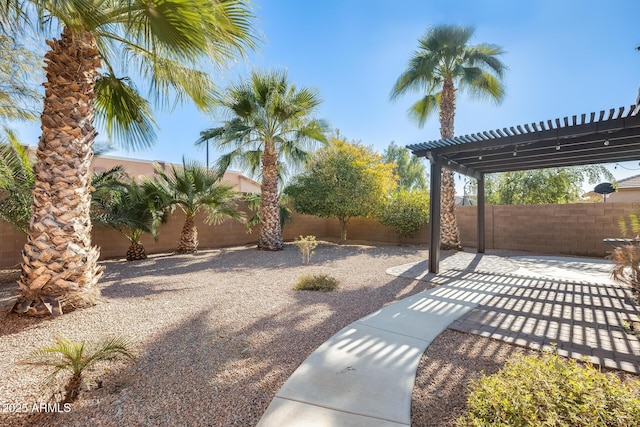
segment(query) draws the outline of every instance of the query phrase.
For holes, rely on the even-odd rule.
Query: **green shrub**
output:
[[[319,274],[315,275],[304,275],[299,278],[297,283],[294,287],[295,290],[318,290],[326,292],[329,291],[334,290],[338,287],[339,283],[337,279],[325,274]]]
[[[459,426],[560,426],[583,427],[604,426],[613,427],[640,426],[640,382],[636,381],[631,385],[624,383],[614,375],[602,373],[589,364],[583,367],[573,359],[567,361],[554,354],[546,353],[541,356],[520,356],[510,360],[506,364],[498,373],[472,381],[470,394],[468,398],[468,413],[457,421]]]
[[[316,237],[312,235],[309,235],[305,237],[301,236],[293,242],[297,246],[301,253],[302,259],[303,264],[308,264],[312,255],[314,254],[314,250],[318,244],[316,240]]]
[[[400,190],[392,195],[381,207],[376,216],[378,221],[383,225],[394,229],[403,243],[407,237],[412,236],[428,223],[429,219],[429,196],[427,192],[423,190]]]

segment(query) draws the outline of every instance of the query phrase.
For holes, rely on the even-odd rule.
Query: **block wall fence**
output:
[[[629,214],[640,211],[640,202],[616,202],[610,203],[516,206],[485,206],[486,248],[529,251],[544,254],[573,255],[602,257],[612,249],[601,242],[604,238],[621,237],[618,221]],[[217,225],[205,225],[203,214],[196,218],[200,249],[253,244],[257,241],[257,230],[247,234],[245,225],[233,220]],[[285,240],[292,240],[301,235],[314,235],[319,238],[339,239],[340,233],[339,224],[337,220],[293,213],[293,222],[286,224],[283,233]],[[373,220],[353,217],[348,224],[348,239],[384,243],[399,243],[395,232]],[[178,209],[161,228],[157,242],[145,235],[142,240],[148,254],[170,252],[176,248],[185,217]],[[20,254],[26,238],[6,222],[0,221],[0,268],[14,268],[21,260]],[[129,245],[128,240],[120,233],[110,228],[94,227],[93,236],[94,244],[101,247],[101,259],[123,258]],[[477,241],[476,220],[478,207],[472,206],[457,207],[457,216],[463,246],[475,248]],[[427,245],[429,241],[428,225],[406,243]],[[249,215],[246,206],[241,207]]]

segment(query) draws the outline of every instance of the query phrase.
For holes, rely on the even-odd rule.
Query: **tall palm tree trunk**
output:
[[[196,253],[198,244],[198,239],[197,228],[193,216],[187,216],[187,217],[183,226],[180,239],[178,246],[177,253]]]
[[[91,197],[90,186],[93,141],[97,133],[93,127],[94,109],[94,85],[101,62],[93,36],[87,32],[73,32],[65,27],[60,40],[46,41],[51,49],[45,54],[47,79],[42,117],[42,134],[39,141],[33,195],[33,213],[23,254],[22,272],[19,281],[21,298],[15,308],[20,312],[34,315],[59,314],[70,309],[94,304],[100,292],[96,284],[103,271],[97,264],[99,250],[91,245],[91,223],[89,214]]]
[[[283,242],[279,211],[278,183],[277,156],[275,149],[272,143],[266,143],[262,156],[262,177],[261,196],[260,219],[260,235],[258,241],[258,249],[275,251],[283,249]]]
[[[453,171],[443,168],[441,196],[441,249],[449,249],[462,250],[462,246],[460,242],[459,231],[455,214],[455,187]],[[445,79],[444,81],[440,105],[440,111],[441,139],[450,138],[454,136],[455,98],[455,90],[452,79]]]

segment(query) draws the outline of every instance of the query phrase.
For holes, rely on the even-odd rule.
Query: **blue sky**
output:
[[[253,68],[287,68],[291,81],[300,86],[316,87],[324,101],[319,111],[319,117],[326,119],[348,139],[359,140],[381,152],[392,141],[406,145],[439,138],[438,117],[434,117],[421,129],[406,118],[406,109],[420,94],[408,95],[393,103],[389,102],[389,92],[417,46],[417,41],[430,26],[441,24],[470,25],[477,29],[472,43],[492,43],[500,46],[507,52],[502,58],[509,68],[505,80],[507,92],[504,102],[498,105],[458,97],[455,130],[458,135],[629,105],[635,102],[640,84],[640,52],[634,49],[640,45],[640,0],[547,0],[525,1],[497,0],[254,0],[257,30],[262,40],[258,49],[244,62],[239,62],[217,75],[216,80],[223,87],[247,74]],[[158,113],[157,118],[160,128],[154,148],[135,152],[115,150],[110,155],[180,163],[182,156],[204,161],[204,150],[193,146],[201,130],[220,124],[217,119],[185,106],[170,113]],[[638,162],[627,162],[611,170],[618,179],[640,173]],[[35,145],[39,134],[37,127],[19,129],[24,142]]]

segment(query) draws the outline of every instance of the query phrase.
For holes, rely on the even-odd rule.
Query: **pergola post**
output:
[[[430,236],[429,259],[429,273],[437,274],[439,270],[441,226],[441,190],[442,168],[442,161],[440,156],[435,156],[435,158],[431,158],[430,185]]]
[[[481,173],[477,181],[477,253],[485,253],[485,175]]]

